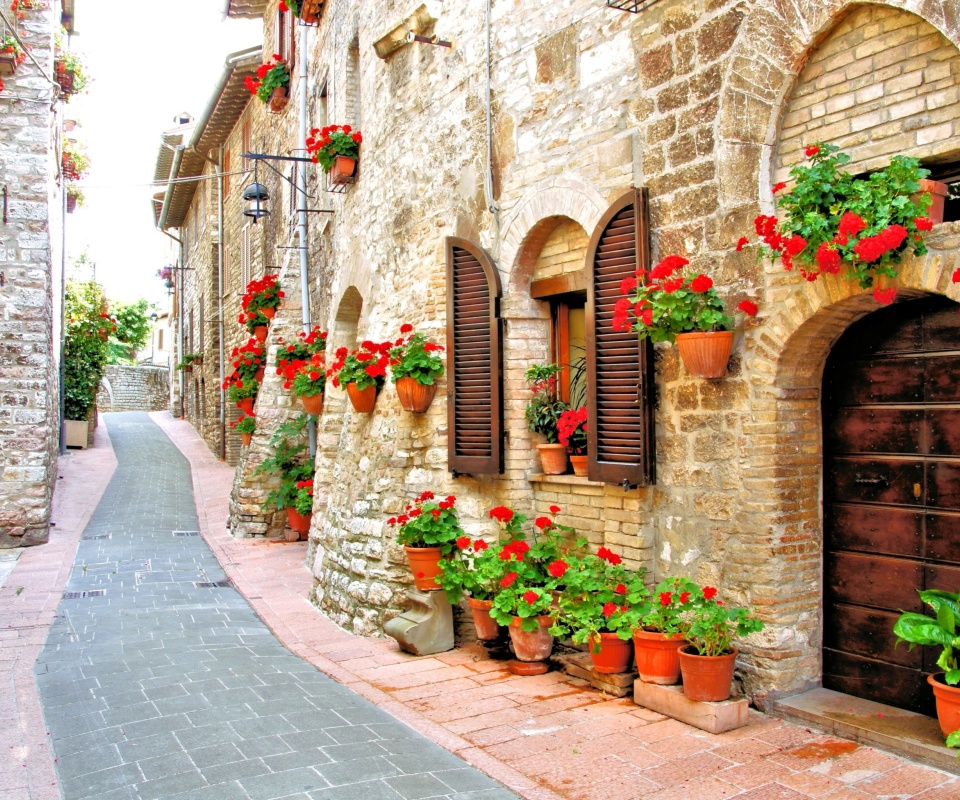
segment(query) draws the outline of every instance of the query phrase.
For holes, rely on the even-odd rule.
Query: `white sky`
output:
[[[73,97],[65,108],[65,117],[78,120],[79,126],[73,134],[86,145],[92,168],[82,185],[87,204],[67,217],[68,264],[85,249],[96,264],[96,278],[112,301],[131,302],[142,296],[166,309],[166,291],[154,273],[165,263],[169,239],[155,230],[149,198],[159,189],[150,188],[162,132],[174,126],[174,115],[184,110],[199,118],[221,76],[227,55],[262,43],[262,21],[223,19],[221,8],[225,0],[165,0],[159,3],[144,3],[141,10],[134,10],[129,0],[76,0],[76,33],[69,46],[79,53],[91,78],[85,94]]]

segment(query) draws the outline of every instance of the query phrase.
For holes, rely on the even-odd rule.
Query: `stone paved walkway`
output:
[[[199,534],[188,462],[146,414],[112,414],[105,417],[119,465],[82,536],[65,596],[35,670],[42,706],[57,759],[60,789],[65,800],[159,800],[380,799],[439,797],[461,800],[502,800],[516,796],[286,649],[226,580],[223,570]]]

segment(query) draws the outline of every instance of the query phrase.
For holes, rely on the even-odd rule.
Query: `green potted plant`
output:
[[[245,87],[262,101],[271,113],[280,113],[287,105],[289,98],[290,73],[287,64],[278,55],[274,55],[272,60],[260,65],[256,72],[256,80],[248,74],[245,79]]]
[[[402,514],[387,519],[387,525],[397,530],[397,542],[404,547],[414,578],[416,588],[421,591],[431,591],[441,589],[435,578],[440,574],[439,562],[461,544],[469,541],[459,523],[455,496],[449,496],[439,502],[429,489],[416,498],[412,504],[408,504]]]
[[[574,644],[588,644],[595,671],[606,674],[628,672],[633,654],[631,639],[635,614],[642,614],[650,605],[649,598],[650,594],[643,581],[644,570],[634,571],[627,569],[618,555],[603,546],[597,553],[580,556],[567,556],[550,566],[552,574],[561,576],[565,584],[559,599],[558,627],[571,633]]]
[[[17,68],[27,57],[25,52],[16,38],[11,34],[0,35],[0,75],[10,75],[14,74]]]
[[[328,174],[332,183],[337,184],[347,183],[353,180],[357,162],[359,157],[359,148],[362,141],[361,131],[354,131],[350,125],[330,125],[321,129],[313,128],[305,143],[307,153],[313,158],[314,162],[319,163],[324,172]]]
[[[265,375],[265,349],[262,343],[255,337],[251,337],[244,345],[235,346],[231,352],[232,363],[235,371],[243,380],[251,379],[261,383]]]
[[[259,383],[251,378],[243,379],[238,372],[234,372],[224,380],[223,388],[227,391],[227,397],[229,401],[235,403],[245,414],[252,414],[254,402],[259,389]]]
[[[239,324],[245,326],[252,335],[261,343],[265,342],[267,337],[269,326],[269,320],[262,310],[250,311],[252,312],[242,311],[237,319]]]
[[[729,698],[738,650],[731,643],[734,637],[743,637],[763,629],[763,623],[748,609],[729,606],[717,598],[717,590],[712,587],[695,587],[692,605],[680,615],[680,632],[688,643],[679,649],[680,664],[685,696],[690,700],[714,702]]]
[[[349,352],[345,346],[337,349],[335,360],[327,372],[335,387],[344,386],[354,409],[360,413],[369,413],[373,411],[377,396],[385,382],[390,350],[392,346],[391,342],[377,344],[370,341],[364,341],[359,348]]]
[[[256,427],[256,420],[254,414],[246,415],[242,414],[236,421],[229,423],[231,427],[235,429],[241,436],[241,441],[244,446],[249,445]]]
[[[918,645],[938,647],[940,651],[936,664],[942,671],[927,677],[934,693],[939,723],[943,734],[948,737],[947,744],[952,747],[960,747],[960,685],[960,661],[957,649],[960,645],[957,629],[957,622],[960,618],[960,594],[931,589],[918,591],[921,601],[933,610],[933,615],[911,612],[902,613],[892,628],[898,643],[907,642],[910,650]]]
[[[65,430],[66,446],[85,448],[88,440],[88,417],[96,401],[96,395],[108,361],[108,346],[105,340],[99,335],[104,326],[104,316],[108,318],[106,300],[100,286],[93,282],[80,283],[71,281],[65,287],[64,325],[64,378]]]
[[[320,352],[311,356],[309,360],[304,362],[299,362],[291,383],[292,392],[299,396],[306,412],[312,415],[319,415],[322,411],[326,378],[324,353]]]
[[[279,9],[283,11],[290,11],[302,21],[305,25],[314,25],[318,24],[324,5],[324,0],[280,0]]]
[[[249,281],[244,294],[241,299],[241,306],[244,311],[250,313],[260,312],[269,320],[273,318],[279,305],[285,294],[280,288],[278,276],[271,274]]]
[[[175,365],[175,369],[184,371],[185,372],[192,372],[193,366],[195,365],[200,366],[203,362],[203,353],[199,352],[194,353],[188,353],[184,354],[181,360]]]
[[[269,474],[278,478],[278,484],[268,495],[265,502],[266,506],[285,511],[290,532],[286,534],[287,541],[296,541],[309,530],[312,509],[314,464],[308,457],[308,446],[305,434],[308,418],[305,414],[279,425],[271,438],[272,453],[254,470],[254,475]]]
[[[838,274],[845,267],[847,280],[856,280],[862,289],[874,288],[873,297],[881,304],[892,303],[897,289],[876,285],[884,278],[897,279],[897,267],[906,253],[926,254],[923,235],[934,223],[926,213],[931,201],[929,194],[921,193],[921,182],[930,172],[921,168],[916,158],[895,156],[887,167],[864,178],[855,177],[842,168],[851,158],[834,145],[820,142],[808,147],[805,152],[810,164],[797,164],[789,171],[795,185],[787,192],[785,182],[773,186],[777,209],[783,213],[783,221],[772,215],[759,215],[755,220],[755,231],[762,241],[758,255],[781,261],[788,271],[796,265],[802,277],[811,281],[823,274]],[[738,250],[749,242],[744,236],[737,245]]]
[[[684,272],[690,261],[678,255],[669,255],[647,272],[623,279],[620,288],[625,296],[616,302],[612,324],[615,331],[633,329],[641,340],[649,338],[653,342],[676,342],[680,356],[689,373],[695,377],[710,378],[724,377],[732,346],[732,318],[725,313],[723,302],[714,288],[713,280],[707,274]],[[752,317],[758,308],[752,301],[744,300],[737,309]]]
[[[67,49],[58,54],[55,63],[56,80],[63,92],[66,100],[69,101],[70,96],[80,93],[85,89],[88,79],[83,63],[76,54]]]
[[[82,190],[72,183],[68,183],[66,191],[66,207],[67,213],[73,213],[79,205],[80,208],[85,205],[85,196]]]
[[[563,474],[567,468],[567,447],[559,443],[558,421],[560,416],[568,407],[559,397],[557,377],[562,368],[557,364],[533,364],[526,370],[525,377],[532,394],[525,407],[525,417],[528,429],[545,437],[546,443],[537,445],[540,456],[543,473],[549,475]]]
[[[465,597],[473,617],[478,639],[490,640],[498,638],[500,628],[497,622],[489,614],[499,583],[506,573],[506,561],[499,559],[499,548],[490,546],[482,537],[472,540],[466,535],[455,540],[456,547],[447,558],[440,560],[440,574],[435,580],[445,591],[448,599],[452,604]]]
[[[64,138],[61,155],[61,170],[65,179],[69,181],[79,181],[85,177],[89,169],[89,160],[81,146],[76,141]]]
[[[436,379],[444,374],[444,364],[441,355],[445,348],[429,341],[423,333],[412,333],[413,325],[405,324],[400,327],[401,335],[389,352],[392,381],[395,385],[401,405],[405,410],[416,413],[422,413],[428,410],[436,392]]]
[[[557,420],[558,442],[567,449],[569,459],[575,475],[583,477],[587,475],[588,448],[587,427],[588,414],[586,406],[574,409],[568,409],[562,412]]]

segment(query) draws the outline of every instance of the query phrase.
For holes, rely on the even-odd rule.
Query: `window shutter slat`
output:
[[[645,190],[631,190],[616,201],[600,221],[591,239],[587,254],[588,292],[586,311],[587,339],[588,475],[592,480],[632,485],[651,485],[655,479],[653,400],[653,353],[649,340],[641,343],[633,331],[615,331],[612,326],[615,302],[621,298],[620,285],[623,278],[634,275],[637,268],[649,269],[647,203]]]
[[[466,240],[450,237],[447,241],[447,341],[448,363],[448,469],[455,474],[500,474],[503,468],[502,375],[501,336],[499,313],[501,286],[496,268],[483,250]]]

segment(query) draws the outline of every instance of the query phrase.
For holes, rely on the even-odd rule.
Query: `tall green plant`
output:
[[[72,420],[84,420],[95,402],[97,390],[103,375],[108,358],[108,345],[101,338],[100,333],[107,310],[106,299],[98,283],[91,282],[68,282],[65,295],[65,328],[64,379],[65,417]]]
[[[131,304],[115,304],[113,314],[116,321],[116,325],[109,342],[109,364],[136,364],[136,353],[144,347],[149,338],[151,326],[148,314],[149,306],[147,299],[141,299]]]
[[[279,477],[279,486],[267,495],[266,506],[281,510],[291,507],[296,507],[300,488],[296,484],[312,480],[315,469],[306,452],[308,447],[305,434],[308,417],[304,414],[279,426],[271,439],[271,445],[274,449],[273,454],[264,460],[255,470],[253,474],[271,474]]]

